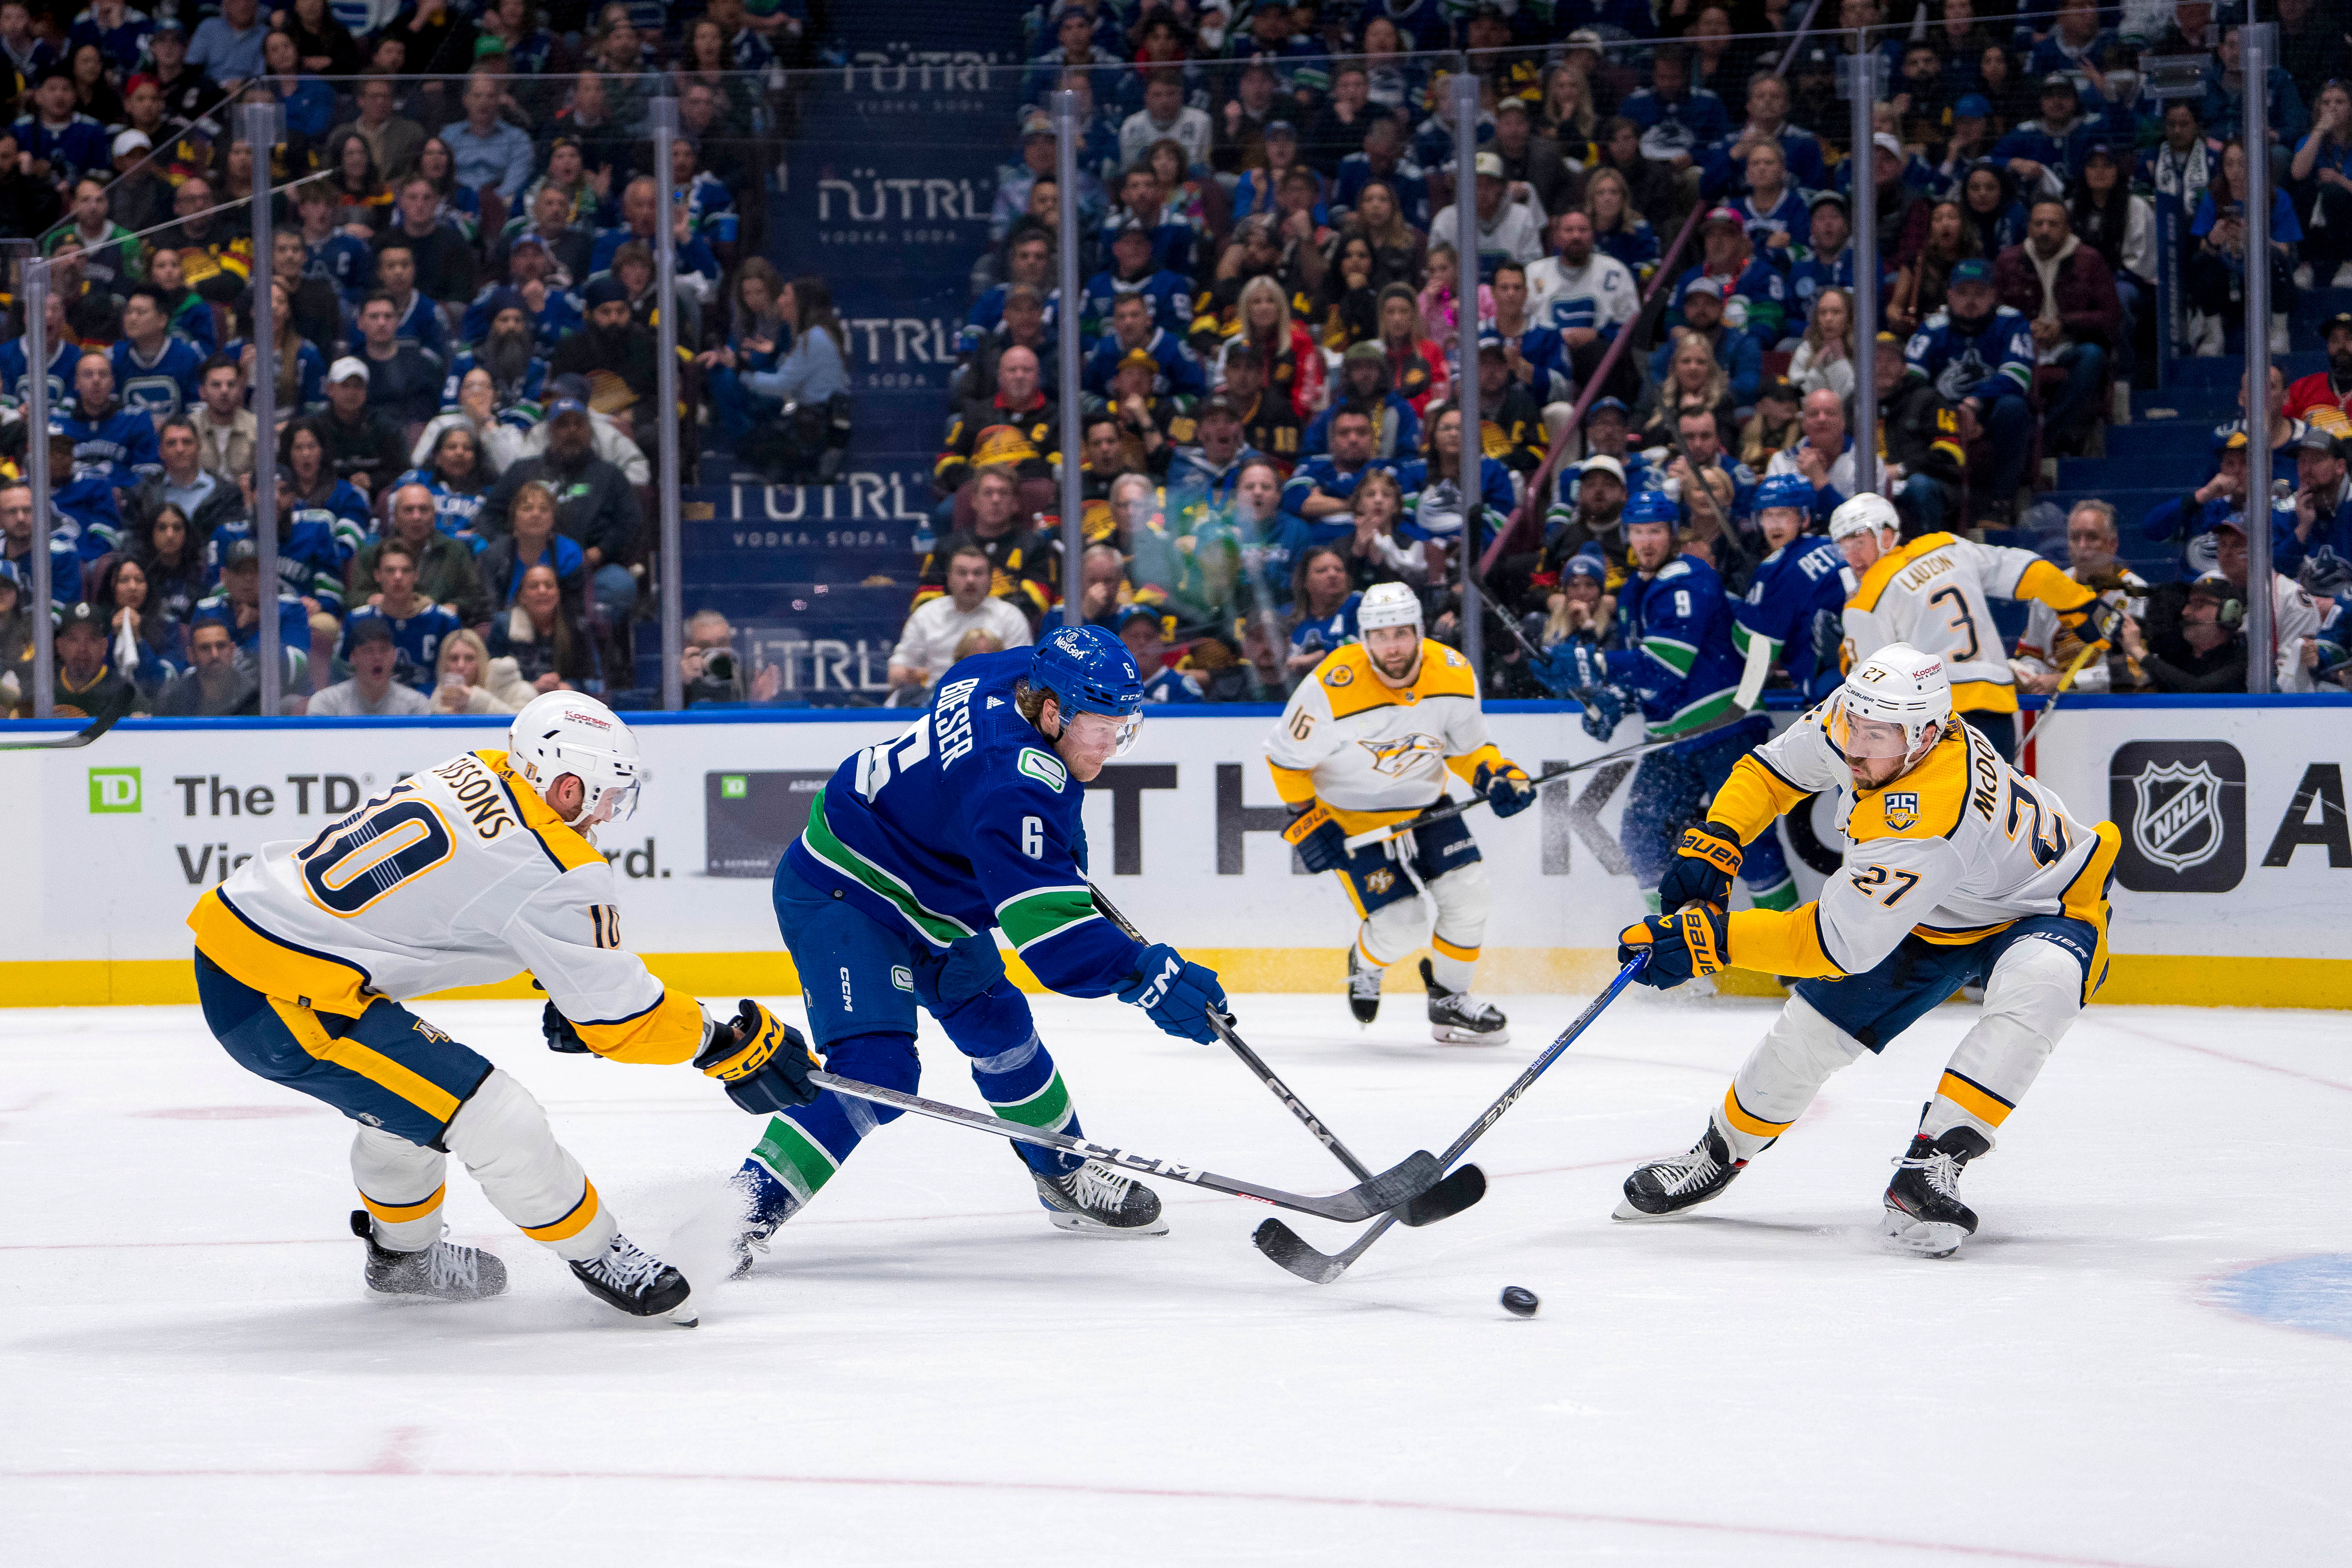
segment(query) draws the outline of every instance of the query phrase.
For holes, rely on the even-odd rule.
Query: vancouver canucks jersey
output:
[[[25,338],[21,335],[0,344],[0,399],[22,408],[30,406],[30,378]],[[47,380],[50,409],[65,408],[72,394],[76,366],[88,350],[69,339],[58,344],[52,354]]]
[[[701,1048],[707,1021],[695,997],[667,991],[622,943],[611,865],[584,835],[566,826],[511,769],[504,751],[465,752],[400,783],[326,825],[307,845],[292,839],[269,842],[198,902],[187,921],[205,958],[265,995],[340,1016],[358,1017],[378,994],[401,1001],[450,988],[502,982],[527,969],[596,1055],[639,1063],[683,1062]]]
[[[1973,395],[1988,403],[2002,395],[2026,395],[2031,390],[2035,361],[2030,326],[2022,313],[2000,306],[1969,331],[1944,310],[1933,313],[1906,343],[1905,354],[1909,372],[1926,378],[1947,401],[1958,402]]]
[[[95,420],[86,419],[78,402],[50,414],[50,432],[68,436],[73,440],[76,475],[98,475],[119,488],[133,488],[140,478],[163,472],[154,423],[146,413],[116,405],[108,414]]]
[[[1015,690],[1033,665],[1032,650],[1024,648],[970,657],[945,672],[933,708],[899,736],[854,753],[842,763],[813,803],[807,830],[786,852],[793,872],[890,927],[908,929],[937,949],[999,928],[1042,983],[1067,995],[1097,996],[1116,991],[1135,973],[1142,948],[1097,912],[1085,876],[1084,790],[1044,736],[1015,707]]]
[[[1635,574],[1620,588],[1617,613],[1628,646],[1605,655],[1612,681],[1636,691],[1651,737],[1670,737],[1709,723],[1733,703],[1744,665],[1732,642],[1732,611],[1716,571],[1703,560],[1685,553],[1654,574]]]
[[[152,361],[142,357],[128,338],[114,344],[110,354],[117,392],[125,407],[161,419],[181,415],[197,404],[199,378],[205,357],[188,341],[167,333],[163,346]]]
[[[1745,659],[1754,642],[1761,638],[1772,661],[1779,664],[1810,701],[1820,699],[1842,679],[1836,651],[1843,639],[1842,612],[1857,582],[1835,544],[1819,535],[1803,535],[1770,553],[1758,567],[1745,598],[1736,606],[1731,635],[1735,650]]]

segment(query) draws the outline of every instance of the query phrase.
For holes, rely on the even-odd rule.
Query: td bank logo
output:
[[[89,769],[89,810],[93,814],[139,814],[142,807],[142,772],[136,768],[92,768]]]

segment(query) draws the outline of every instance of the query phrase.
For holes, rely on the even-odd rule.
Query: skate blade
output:
[[[1676,1209],[1657,1213],[1641,1210],[1631,1204],[1630,1200],[1622,1199],[1612,1211],[1612,1220],[1630,1223],[1652,1223],[1672,1221],[1682,1218],[1705,1203],[1714,1201],[1712,1196]]]
[[[688,1300],[676,1307],[665,1315],[665,1321],[677,1327],[690,1329],[698,1326],[698,1306],[690,1296]]]
[[[1497,1046],[1508,1044],[1510,1037],[1507,1027],[1487,1032],[1480,1032],[1443,1026],[1432,1026],[1432,1037],[1435,1042],[1444,1045]]]
[[[1046,1212],[1049,1222],[1056,1227],[1071,1234],[1112,1239],[1162,1236],[1168,1234],[1169,1225],[1164,1215],[1144,1226],[1123,1227],[1109,1226],[1087,1216],[1048,1208]]]
[[[1948,1258],[1958,1251],[1969,1234],[1963,1226],[1945,1222],[1920,1221],[1901,1211],[1888,1210],[1879,1230],[1886,1248],[1901,1255],[1935,1259]]]

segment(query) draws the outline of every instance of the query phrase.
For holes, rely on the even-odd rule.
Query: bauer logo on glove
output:
[[[757,1002],[741,999],[737,1016],[730,1024],[713,1023],[709,1041],[695,1059],[695,1066],[724,1084],[729,1097],[743,1109],[755,1114],[777,1111],[814,1102],[819,1093],[807,1079],[810,1069],[820,1065],[799,1031],[783,1023]]]
[[[1621,932],[1618,963],[1629,963],[1639,950],[1648,947],[1651,960],[1637,980],[1642,984],[1666,990],[1696,976],[1712,976],[1727,964],[1727,922],[1724,910],[1718,905],[1693,902],[1671,915],[1652,916]]]

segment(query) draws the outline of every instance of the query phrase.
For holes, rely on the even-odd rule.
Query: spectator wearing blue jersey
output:
[[[191,343],[168,332],[168,318],[157,289],[143,284],[131,289],[121,310],[122,340],[114,344],[110,356],[112,375],[127,406],[149,414],[157,425],[191,408],[200,400],[199,375],[203,357]]]
[[[545,565],[553,572],[565,602],[576,607],[583,605],[588,567],[581,544],[556,530],[556,505],[552,491],[542,482],[528,482],[518,488],[507,512],[509,532],[492,540],[477,560],[481,590],[493,614],[509,609],[517,600],[525,573],[534,566]]]
[[[1352,588],[1348,553],[1334,545],[1315,545],[1302,552],[1294,566],[1293,615],[1286,668],[1293,680],[1307,676],[1334,649],[1361,638],[1356,614],[1363,595]]]
[[[236,359],[248,385],[266,371],[274,377],[278,419],[320,412],[325,408],[325,362],[319,350],[300,334],[294,321],[291,299],[298,279],[279,275],[271,279],[270,299],[275,346],[267,350],[248,340],[237,339],[224,346],[223,355]]]
[[[104,128],[93,118],[78,110],[74,82],[64,66],[51,66],[37,80],[26,101],[27,111],[15,121],[12,130],[20,156],[30,158],[31,167],[24,172],[37,181],[53,186],[68,185],[73,179],[88,173],[105,178],[110,174],[110,148]]]
[[[31,486],[20,480],[0,484],[0,563],[14,572],[28,600],[33,575],[34,505]],[[51,603],[67,604],[79,601],[82,595],[81,560],[72,540],[53,526],[49,540]]]
[[[2119,114],[2105,113],[2095,120],[2084,114],[2074,77],[2055,71],[2042,78],[2040,119],[2016,126],[1995,143],[1991,155],[2031,194],[2063,195],[2068,183],[2078,178],[2090,147],[2097,142],[2129,142],[2137,136],[2127,106]]]
[[[354,607],[346,623],[340,652],[347,660],[370,637],[382,636],[377,627],[388,628],[388,638],[404,657],[397,679],[421,693],[429,693],[435,683],[441,640],[460,628],[462,622],[449,610],[417,593],[417,564],[413,549],[401,540],[389,540],[380,549],[373,568],[380,591],[373,603]]]
[[[1199,230],[1166,209],[1167,194],[1155,172],[1147,164],[1127,170],[1119,184],[1120,206],[1108,216],[1105,226],[1115,247],[1119,229],[1136,227],[1150,237],[1154,267],[1190,278],[1195,272],[1195,254],[1202,237]]]
[[[1751,147],[1744,167],[1744,193],[1730,197],[1731,208],[1739,215],[1755,256],[1786,274],[1811,245],[1810,208],[1803,195],[1790,185],[1785,155],[1777,142],[1759,141]]]
[[[1330,209],[1337,216],[1354,213],[1367,186],[1376,182],[1386,185],[1395,199],[1398,213],[1405,224],[1420,229],[1429,220],[1429,195],[1426,176],[1421,166],[1405,155],[1405,131],[1394,116],[1378,115],[1370,118],[1364,129],[1362,150],[1341,159],[1329,199]]]
[[[75,367],[76,401],[50,414],[50,430],[73,438],[73,468],[83,475],[101,479],[110,485],[129,489],[140,476],[161,471],[153,423],[146,413],[125,408],[116,400],[111,357],[103,352],[84,352]]]
[[[2291,72],[2273,57],[2268,68],[2268,126],[2251,132],[2245,123],[2245,89],[2242,57],[2242,26],[2232,26],[2224,29],[2217,54],[2208,65],[2200,117],[2210,138],[2222,141],[2253,139],[2268,145],[2272,161],[2274,188],[2284,184],[2289,151],[2301,140],[2311,125],[2307,107]],[[2122,143],[2131,139],[2119,135],[2114,139]]]
[[[1476,539],[1482,543],[1507,521],[1517,503],[1517,489],[1511,469],[1499,459],[1478,453],[1479,489],[1475,499],[1467,495],[1463,472],[1466,461],[1460,408],[1451,403],[1432,407],[1423,456],[1399,465],[1394,472],[1405,494],[1406,518],[1397,531],[1407,540],[1433,541],[1452,547],[1473,536],[1465,532],[1472,505],[1483,506],[1484,515]]]
[[[1176,595],[1189,624],[1230,625],[1235,618],[1264,619],[1279,640],[1278,619],[1290,607],[1295,562],[1313,543],[1304,522],[1281,509],[1281,473],[1270,458],[1246,461],[1235,486],[1234,504],[1226,513],[1211,515],[1192,527],[1191,565]]]
[[[1935,388],[1940,397],[1956,406],[1960,443],[1969,451],[1969,474],[1981,516],[2002,521],[2014,516],[2014,499],[2032,450],[2032,416],[2028,401],[2035,362],[2030,325],[2021,314],[1998,304],[1991,267],[1980,257],[1956,263],[1950,270],[1947,310],[1930,317],[1905,347],[1908,375]]]
[[[980,293],[970,309],[958,340],[959,355],[971,355],[1003,322],[1006,300],[1013,289],[1031,289],[1045,304],[1045,321],[1053,322],[1060,299],[1055,283],[1054,233],[1045,226],[1024,221],[1024,226],[1013,235],[1005,248],[1006,279]],[[1105,298],[1088,304],[1107,317],[1109,300]],[[1095,283],[1110,277],[1116,290],[1116,271],[1096,274]],[[743,269],[748,275],[752,262],[747,259]],[[1139,243],[1134,248],[1148,252],[1148,247]],[[1101,330],[1098,324],[1087,329],[1089,332]],[[1190,289],[1181,279],[1179,286]]]
[[[130,7],[123,0],[93,0],[89,7],[76,16],[68,36],[68,50],[89,45],[99,47],[111,75],[120,79],[136,69],[146,51],[147,42],[155,26],[149,14]]]
[[[1681,321],[1651,355],[1651,370],[1666,397],[1695,389],[1684,385],[1675,365],[1685,342],[1695,342],[1704,352],[1703,360],[1723,378],[1719,394],[1710,387],[1707,406],[1750,405],[1761,378],[1762,351],[1757,339],[1746,331],[1729,326],[1725,320],[1722,286],[1714,277],[1702,276],[1689,279],[1681,289]]]
[[[2190,335],[2196,355],[2211,358],[2222,353],[2226,320],[2242,313],[2248,231],[2245,220],[2246,163],[2243,144],[2233,140],[2224,146],[2220,164],[2199,204],[2189,229],[2194,239],[2183,269],[2184,289],[2191,310]],[[2272,291],[2271,353],[2284,353],[2288,345],[2287,322],[2298,294],[2293,278],[2294,247],[2305,237],[2285,189],[2274,184],[2270,227]]]
[[[1192,322],[1192,286],[1190,279],[1163,268],[1155,254],[1150,235],[1138,226],[1116,228],[1111,237],[1112,266],[1095,274],[1084,287],[1080,321],[1081,341],[1092,348],[1109,327],[1117,300],[1130,295],[1140,296],[1150,307],[1152,324],[1178,341],[1190,331]],[[1014,249],[1036,251],[1039,241],[1026,237]],[[974,307],[972,321],[978,323],[985,300]],[[1044,289],[1045,282],[1024,279],[1037,287]]]
[[[1746,122],[1729,138],[1706,150],[1702,190],[1710,202],[1735,194],[1747,175],[1747,157],[1755,146],[1769,142],[1780,149],[1788,176],[1799,190],[1815,191],[1828,184],[1829,177],[1819,138],[1810,130],[1789,122],[1789,85],[1772,70],[1759,68],[1748,79]]]
[[[497,477],[472,429],[455,424],[440,431],[425,464],[400,477],[400,485],[419,485],[433,496],[436,530],[477,549],[483,542],[476,524],[488,494]]]
[[[1753,685],[1753,666],[1761,661],[1770,672],[1786,680],[1808,705],[1827,696],[1841,681],[1838,650],[1843,639],[1842,608],[1856,584],[1837,546],[1822,534],[1808,531],[1813,517],[1813,489],[1801,475],[1784,472],[1767,478],[1758,489],[1756,517],[1767,553],[1734,610],[1733,645],[1751,668],[1742,686]]]
[[[250,538],[232,540],[223,553],[217,590],[195,606],[191,629],[211,621],[226,626],[236,648],[249,655],[257,653],[260,637],[261,595],[258,547]],[[307,667],[311,640],[310,612],[299,598],[280,590],[274,595],[274,611],[278,617],[279,643],[290,677],[299,677]]]
[[[1365,476],[1374,471],[1393,470],[1394,460],[1375,457],[1374,415],[1361,407],[1336,405],[1326,427],[1329,451],[1304,458],[1283,486],[1282,509],[1306,525],[1308,541],[1320,544],[1345,539],[1356,531],[1351,514],[1354,492]]]
[[[114,484],[101,473],[78,471],[72,459],[69,437],[53,432],[49,438],[52,492],[49,504],[54,536],[70,539],[80,560],[88,565],[121,547],[124,539]]]
[[[1110,330],[1097,342],[1086,363],[1084,383],[1086,389],[1100,396],[1108,394],[1112,375],[1133,354],[1146,355],[1154,366],[1153,395],[1160,397],[1199,395],[1205,388],[1205,375],[1199,362],[1181,338],[1156,324],[1150,300],[1140,294],[1118,294],[1111,309]]]
[[[372,287],[375,257],[365,240],[350,234],[339,220],[340,210],[333,186],[323,179],[313,179],[298,186],[293,196],[300,237],[306,248],[304,275],[331,283],[345,309],[350,307]]]
[[[1706,150],[1731,136],[1730,121],[1719,98],[1712,90],[1691,86],[1687,47],[1671,43],[1658,48],[1653,56],[1651,85],[1628,95],[1618,112],[1639,128],[1643,156],[1670,165],[1685,195],[1696,195],[1698,188],[1697,162]]]
[[[1711,208],[1700,223],[1704,258],[1681,275],[1666,317],[1670,329],[1685,323],[1685,299],[1691,285],[1703,279],[1714,283],[1725,307],[1725,317],[1756,342],[1759,351],[1779,345],[1787,324],[1787,281],[1780,268],[1753,255],[1742,214],[1731,206]]]
[[[1688,407],[1676,416],[1676,437],[1681,451],[1668,459],[1663,472],[1664,484],[1679,499],[1692,542],[1706,544],[1720,576],[1744,582],[1747,565],[1759,553],[1754,547],[1752,512],[1758,477],[1733,453],[1727,449],[1715,411]]]
[[[317,77],[303,73],[298,42],[289,31],[270,30],[263,40],[263,58],[267,72],[261,82],[269,98],[280,105],[285,132],[313,142],[326,134],[333,122],[336,109],[334,90]]]

